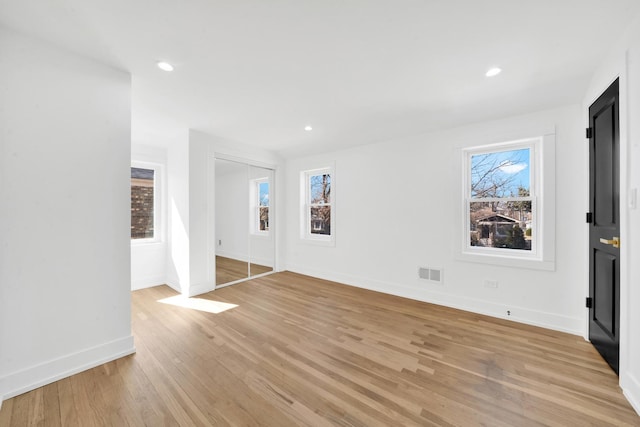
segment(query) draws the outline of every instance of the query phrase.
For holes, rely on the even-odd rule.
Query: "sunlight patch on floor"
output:
[[[198,298],[190,298],[180,295],[179,295],[158,300],[158,302],[201,311],[216,314],[218,314],[230,309],[238,307],[238,305],[229,303]]]

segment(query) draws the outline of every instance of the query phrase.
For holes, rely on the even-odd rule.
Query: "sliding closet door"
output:
[[[243,163],[219,159],[215,159],[215,248],[216,286],[249,278],[249,230],[247,226],[249,222],[249,187],[247,183],[249,179],[249,166]]]
[[[274,171],[270,169],[254,166],[249,166],[250,209],[249,230],[250,277],[273,271],[274,267],[275,249],[274,228],[275,224],[273,204],[274,194]]]

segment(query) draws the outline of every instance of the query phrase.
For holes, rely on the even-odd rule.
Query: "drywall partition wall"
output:
[[[210,275],[210,266],[214,264],[213,258],[209,256],[207,249],[208,245],[208,237],[210,233],[207,215],[209,208],[209,193],[213,191],[209,181],[208,144],[204,141],[193,137],[190,130],[189,137],[189,219],[190,229],[189,240],[190,246],[189,253],[190,283],[189,296],[201,294],[215,289],[215,282],[214,277]]]
[[[0,378],[0,399],[11,397],[135,351],[130,324],[130,269],[129,214],[130,192],[130,76],[123,72],[0,28],[0,165]]]
[[[158,227],[155,231],[155,238],[153,242],[142,242],[135,239],[131,240],[131,289],[135,290],[158,285],[166,283],[167,255],[167,190],[166,168],[167,164],[167,151],[165,147],[159,147],[142,144],[132,144],[132,152],[131,157],[132,163],[140,167],[147,165],[157,168],[155,178],[157,191],[155,200],[158,205],[155,211],[158,215],[157,222]]]
[[[620,145],[621,167],[620,183],[621,251],[621,284],[620,295],[621,301],[620,324],[621,341],[620,346],[620,384],[625,394],[635,409],[640,415],[640,335],[637,331],[640,327],[640,312],[636,309],[640,304],[640,291],[637,285],[640,281],[640,266],[637,261],[640,254],[640,210],[638,206],[638,193],[640,189],[640,15],[628,29],[625,36],[615,45],[596,71],[585,95],[582,107],[582,127],[588,126],[588,108],[593,102],[616,78],[620,77]],[[585,286],[584,293],[589,291]]]
[[[587,165],[576,159],[576,153],[583,153],[580,106],[574,105],[528,115],[484,123],[305,158],[289,159],[286,164],[287,218],[286,253],[287,269],[380,291],[571,332],[583,334],[584,284],[588,277],[584,259],[575,256],[576,247],[586,247],[583,224]],[[509,141],[545,134],[550,129],[556,132],[556,157],[557,173],[555,209],[557,213],[555,238],[556,252],[556,271],[526,270],[518,268],[460,261],[454,257],[456,240],[456,209],[463,209],[460,180],[456,173],[461,147]],[[336,212],[335,247],[320,246],[300,240],[300,171],[324,167],[335,163],[334,198]],[[435,283],[418,278],[418,267],[442,268],[444,281]],[[497,282],[497,288],[485,287],[485,281]]]
[[[168,221],[167,230],[168,238],[166,276],[167,284],[175,290],[184,294],[188,294],[190,285],[190,273],[189,264],[190,260],[189,227],[189,147],[188,132],[184,131],[181,135],[176,136],[168,142],[167,155],[167,213]]]

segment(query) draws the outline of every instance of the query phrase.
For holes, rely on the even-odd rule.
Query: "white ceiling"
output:
[[[580,101],[593,71],[609,48],[640,11],[638,0],[175,0],[0,0],[0,24],[40,37],[132,73],[133,139],[147,141],[166,137],[188,127],[228,140],[292,155],[363,144],[537,110]],[[173,73],[162,72],[155,66],[162,59],[175,65]],[[503,74],[490,79],[483,75],[493,65],[501,66]],[[311,133],[302,129],[308,124],[315,128]]]

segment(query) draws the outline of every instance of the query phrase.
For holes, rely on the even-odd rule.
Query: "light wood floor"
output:
[[[279,273],[215,291],[200,298],[238,305],[217,315],[157,302],[176,293],[164,286],[133,292],[133,327],[137,353],[6,401],[0,412],[0,426],[50,425],[54,426],[131,425],[330,426],[482,426],[577,426],[640,425],[640,421],[617,387],[618,378],[583,338],[313,279],[292,273]]]
[[[216,256],[216,285],[224,284],[249,277],[248,263],[247,262],[220,256]],[[250,274],[253,276],[272,271],[272,267],[251,263],[250,266]]]

